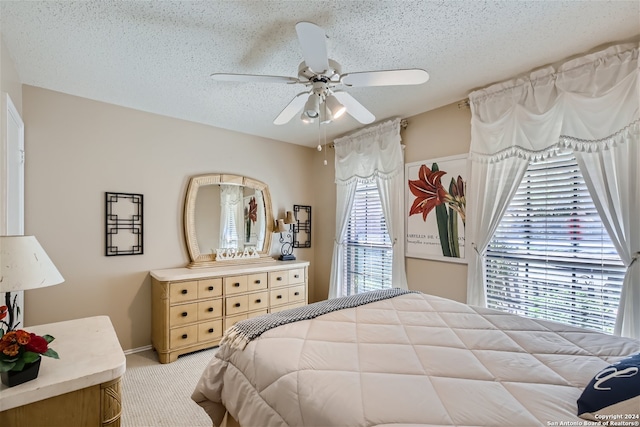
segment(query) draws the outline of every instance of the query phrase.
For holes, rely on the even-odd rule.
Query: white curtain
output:
[[[336,229],[330,281],[329,298],[341,297],[343,264],[347,224],[353,204],[357,182],[361,180],[375,180],[380,193],[381,202],[387,227],[393,244],[392,286],[407,289],[404,255],[403,177],[404,167],[403,155],[400,140],[400,118],[369,127],[348,136],[335,140],[336,183],[337,187],[336,220]]]
[[[242,187],[236,185],[220,184],[220,235],[219,248],[238,248],[239,237],[238,233],[243,229],[242,226],[237,226],[243,224],[243,221],[238,222],[237,214],[239,206],[242,209]],[[235,230],[230,227],[231,223],[235,224]],[[232,216],[236,217],[231,222]]]
[[[639,210],[638,139],[638,128],[640,124],[640,93],[637,43],[616,46],[566,62],[557,68],[547,67],[530,74],[471,93],[469,97],[472,111],[472,139],[471,143],[472,177],[469,188],[470,239],[475,250],[469,251],[468,288],[468,304],[486,305],[483,260],[486,247],[530,160],[545,156],[559,148],[571,148],[575,153],[591,194],[623,262],[629,267],[625,279],[616,332],[626,336],[640,337],[640,267],[635,262],[640,247],[638,225]]]
[[[628,134],[616,139],[623,142],[606,150],[580,151],[574,152],[595,205],[622,261],[628,269],[624,279],[621,300],[616,320],[615,333],[619,335],[640,338],[640,262],[637,261],[640,255],[640,174],[637,169],[640,165],[640,151],[638,144],[640,137],[640,126],[636,124],[628,129]]]

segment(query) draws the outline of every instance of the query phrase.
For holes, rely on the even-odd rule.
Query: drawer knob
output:
[[[259,279],[257,280],[255,280],[255,284],[260,284],[261,282],[261,280]]]
[[[183,317],[187,317],[188,315],[188,313],[186,312],[182,312],[181,315]]]
[[[241,283],[237,282],[233,284],[234,287],[238,287],[241,285],[239,284]]]
[[[213,333],[214,331],[214,329],[213,328],[209,328],[208,331],[208,333]]]
[[[181,292],[181,294],[185,295],[186,293],[187,295],[188,291],[187,289],[183,289]]]
[[[242,306],[241,305],[240,303],[237,303],[233,306],[238,307]]]
[[[183,339],[187,339],[188,335],[186,334],[184,334],[180,337]]]
[[[210,307],[206,310],[209,312],[213,312],[214,310],[214,308],[212,307]]]
[[[283,280],[281,276],[278,276],[276,280],[278,281],[282,281]]]
[[[282,295],[276,295],[278,296],[275,298],[280,299],[282,298]]]
[[[206,289],[209,291],[213,291],[214,289],[214,287],[212,286],[210,286]]]
[[[295,292],[294,295],[297,296],[301,294],[299,292]]]
[[[258,299],[254,302],[258,304],[261,303],[261,299]]]
[[[294,278],[298,279],[296,278],[299,278],[299,276],[300,275],[296,274],[295,273]]]

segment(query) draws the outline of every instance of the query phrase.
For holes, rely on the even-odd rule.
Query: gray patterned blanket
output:
[[[350,308],[390,298],[409,293],[414,293],[418,291],[410,291],[397,288],[391,288],[331,299],[275,313],[260,316],[238,322],[226,331],[219,345],[225,345],[242,351],[248,343],[270,329],[293,322],[312,319],[322,315],[339,310]]]

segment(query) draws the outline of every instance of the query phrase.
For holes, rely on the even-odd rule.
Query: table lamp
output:
[[[280,233],[281,253],[280,257],[277,259],[287,261],[296,259],[294,255],[292,254],[293,250],[293,236],[292,225],[296,222],[292,211],[287,211],[284,219],[278,219],[275,221],[274,232]],[[283,234],[286,234],[287,239],[284,238]],[[289,228],[286,227],[285,224],[289,226]]]
[[[8,331],[15,329],[16,302],[11,300],[10,292],[33,289],[55,285],[64,282],[63,278],[37,240],[34,236],[0,236],[0,292],[5,292],[6,312],[0,311],[0,324],[6,327]]]

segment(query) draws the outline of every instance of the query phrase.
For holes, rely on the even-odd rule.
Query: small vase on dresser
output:
[[[293,261],[285,262],[275,261],[266,263],[225,265],[199,269],[180,268],[151,271],[152,285],[152,342],[161,363],[173,362],[180,355],[218,345],[224,331],[239,321],[261,315],[308,304],[308,261]]]

